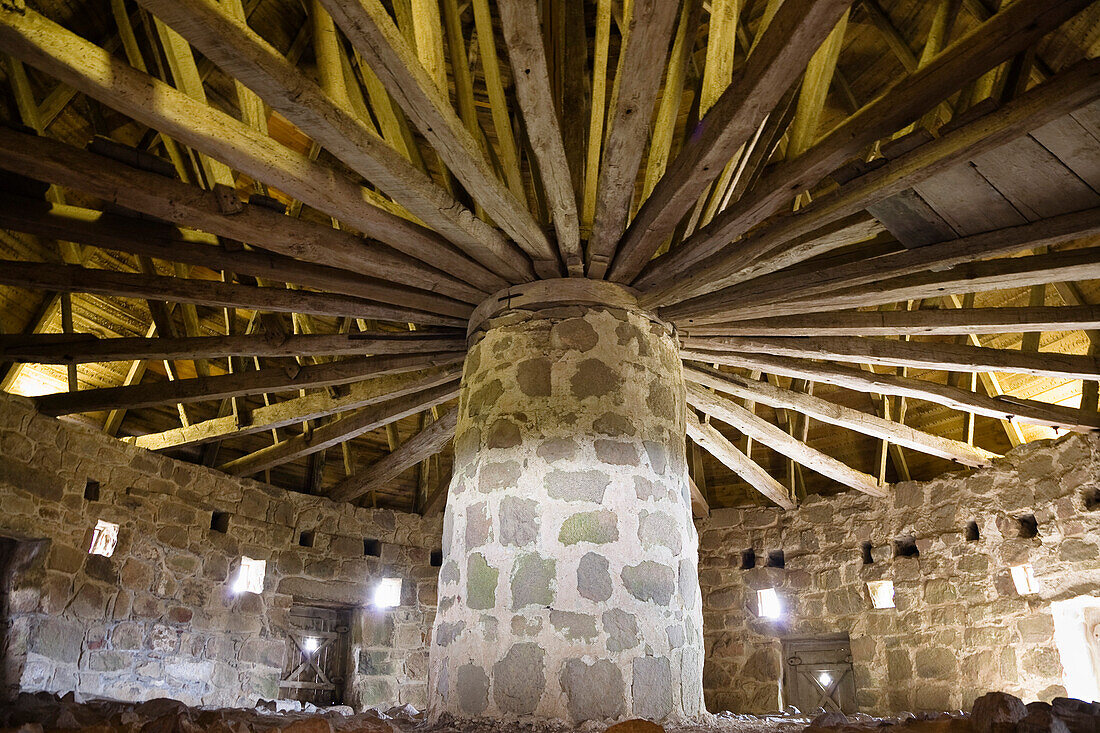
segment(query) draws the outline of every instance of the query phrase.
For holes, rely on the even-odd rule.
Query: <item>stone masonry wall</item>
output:
[[[705,689],[709,709],[758,713],[780,706],[781,639],[849,633],[859,708],[873,712],[965,709],[986,690],[1004,690],[1030,700],[1065,695],[1062,661],[1055,640],[1051,603],[1081,596],[1100,596],[1100,511],[1096,510],[1100,480],[1100,437],[1072,434],[1056,441],[1021,446],[986,470],[946,475],[929,482],[897,484],[891,499],[876,499],[852,492],[826,498],[812,496],[798,510],[722,509],[700,524],[700,581],[704,591]],[[772,622],[756,616],[756,590],[775,587],[785,607],[783,618]],[[865,582],[888,579],[894,583],[896,609],[873,610]],[[1039,594],[1022,596],[1016,590],[1008,568],[1030,562],[1040,584]],[[761,566],[768,551],[783,550],[785,567],[740,568],[742,551],[753,548]],[[896,542],[914,540],[919,556],[898,555]],[[1039,532],[1027,538],[1032,516]]]
[[[701,711],[701,610],[696,569],[697,537],[691,518],[684,454],[685,395],[677,347],[669,326],[634,310],[573,306],[508,312],[490,321],[483,337],[477,335],[466,360],[456,441],[456,465],[445,516],[439,611],[431,654],[430,711],[464,717],[515,718],[529,716],[578,722],[634,716],[662,720],[693,720]]]
[[[391,511],[363,509],[281,489],[159,456],[74,424],[37,415],[30,400],[0,394],[0,536],[24,540],[48,537],[49,544],[40,561],[17,579],[9,597],[10,614],[5,678],[24,690],[70,691],[129,700],[171,696],[191,704],[252,705],[258,697],[276,698],[287,645],[284,628],[289,607],[297,600],[352,608],[352,650],[346,702],[362,707],[380,703],[426,705],[427,646],[436,605],[437,568],[431,566],[430,553],[439,546],[440,522]],[[230,588],[241,555],[268,561],[262,594],[233,594]],[[375,579],[403,577],[402,605],[385,612],[366,608]],[[111,558],[88,554],[93,529],[98,519],[121,524],[117,548]],[[213,511],[229,513],[225,533],[210,528]],[[365,539],[381,540],[380,557],[365,556]],[[314,532],[312,548],[299,545],[302,531]]]

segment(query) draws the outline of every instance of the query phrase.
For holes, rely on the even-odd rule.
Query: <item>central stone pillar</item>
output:
[[[685,392],[677,343],[671,327],[640,308],[631,292],[613,283],[559,279],[526,284],[495,295],[475,311],[463,378],[455,445],[455,464],[445,517],[438,608],[430,654],[429,707],[431,717],[547,718],[573,722],[639,717],[685,723],[703,716],[701,605],[697,573],[698,539],[692,522],[685,456]]]

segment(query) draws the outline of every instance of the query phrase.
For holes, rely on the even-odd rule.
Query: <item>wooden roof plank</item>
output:
[[[153,450],[181,447],[231,439],[267,430],[284,427],[342,412],[356,409],[409,394],[419,392],[453,381],[461,376],[461,366],[451,366],[383,376],[352,384],[345,395],[332,395],[329,391],[322,390],[291,399],[271,403],[240,414],[229,414],[194,423],[187,426],[124,439],[140,447]]]
[[[252,277],[322,289],[334,293],[375,300],[382,303],[460,318],[468,317],[473,309],[471,305],[425,291],[392,284],[352,272],[257,250],[231,250],[220,245],[216,237],[149,220],[104,213],[90,209],[42,202],[11,195],[0,200],[0,226],[38,236],[63,237],[68,241],[180,263],[246,274]]]
[[[286,256],[434,292],[469,303],[479,303],[487,293],[410,255],[331,227],[285,215],[266,207],[241,202],[234,191],[222,189],[206,191],[193,185],[142,170],[110,158],[56,141],[0,127],[0,168],[86,193],[130,210],[190,228],[199,229],[235,241],[245,242]]]

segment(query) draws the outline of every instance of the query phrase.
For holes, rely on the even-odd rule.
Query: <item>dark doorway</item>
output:
[[[804,713],[811,714],[821,709],[848,713],[856,711],[854,679],[848,635],[823,638],[785,640],[783,645],[784,651],[784,695],[786,703],[794,706]]]
[[[350,609],[336,607],[325,607],[295,604],[288,613],[289,626],[286,630],[288,645],[287,662],[280,685],[282,697],[323,706],[342,704],[344,700],[344,688],[349,657]]]

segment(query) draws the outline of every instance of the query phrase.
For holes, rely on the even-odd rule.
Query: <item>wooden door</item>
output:
[[[856,712],[855,689],[848,636],[835,638],[788,640],[784,642],[784,702],[797,708],[803,713],[812,714],[822,709],[827,711]]]
[[[287,663],[280,683],[281,695],[286,698],[310,702],[319,706],[342,704],[344,700],[344,685],[349,655],[348,636],[351,612],[347,609],[294,605],[288,613],[289,624],[286,630],[288,645]]]

